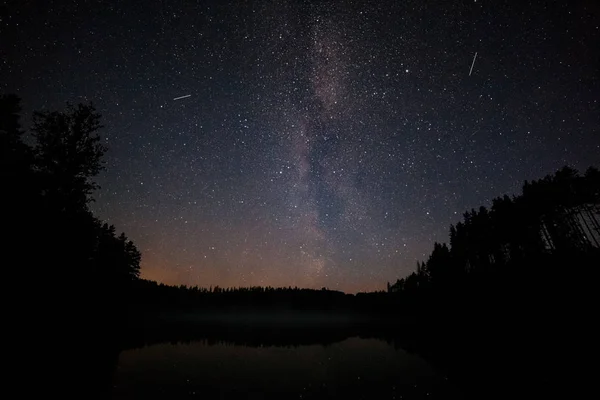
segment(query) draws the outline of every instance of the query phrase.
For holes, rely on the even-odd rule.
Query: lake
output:
[[[326,345],[319,344],[292,346],[243,345],[214,341],[199,341],[171,344],[157,344],[121,352],[113,379],[112,399],[184,398],[233,399],[290,399],[353,398],[376,399],[447,398],[450,387],[445,377],[417,355],[409,353],[382,340],[353,337]]]

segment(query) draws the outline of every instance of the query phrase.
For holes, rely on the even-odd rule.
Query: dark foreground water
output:
[[[370,399],[455,398],[457,394],[452,392],[447,379],[421,358],[378,339],[366,339],[355,337],[328,345],[274,346],[254,346],[202,341],[179,344],[158,344],[138,349],[124,351],[120,354],[113,381],[112,397],[116,399],[185,398],[228,399],[272,399],[357,398]]]

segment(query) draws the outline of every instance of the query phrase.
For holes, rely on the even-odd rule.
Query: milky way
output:
[[[435,241],[446,241],[448,229],[469,208],[490,204],[493,197],[518,192],[524,180],[538,178],[568,164],[580,169],[600,162],[600,68],[597,51],[600,40],[600,12],[593,2],[521,5],[514,1],[474,2],[415,1],[265,1],[146,1],[41,2],[37,8],[22,4],[0,10],[0,90],[22,96],[25,110],[62,108],[65,102],[93,102],[102,114],[105,127],[101,133],[109,149],[93,211],[133,239],[143,253],[142,276],[172,284],[235,286],[255,285],[325,287],[352,292],[379,289],[414,270],[417,260],[425,259]]]

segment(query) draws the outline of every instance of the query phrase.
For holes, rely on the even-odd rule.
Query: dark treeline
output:
[[[526,182],[521,196],[494,198],[491,210],[484,207],[464,213],[464,220],[451,227],[449,244],[436,244],[428,260],[418,264],[417,271],[388,287],[388,293],[364,293],[352,296],[337,291],[290,288],[209,288],[168,286],[139,279],[141,254],[127,237],[93,216],[88,206],[98,186],[94,179],[103,168],[103,156],[106,150],[99,136],[100,116],[91,105],[68,106],[63,112],[34,112],[32,129],[26,141],[20,123],[20,99],[13,95],[0,96],[0,138],[4,195],[2,199],[7,235],[4,240],[5,258],[16,267],[11,269],[20,281],[30,280],[42,300],[34,306],[52,308],[52,314],[96,321],[113,320],[138,312],[176,310],[246,310],[250,309],[356,311],[414,322],[470,315],[466,311],[481,303],[506,313],[510,305],[525,307],[531,297],[561,302],[573,290],[577,296],[586,293],[575,289],[584,285],[590,268],[598,263],[600,240],[599,209],[600,199],[600,172],[592,167],[582,176],[568,166],[540,181]]]
[[[64,111],[34,112],[31,130],[25,133],[21,125],[21,103],[17,95],[0,95],[0,169],[2,189],[0,204],[3,215],[2,257],[5,274],[4,289],[8,293],[6,331],[11,339],[24,344],[17,347],[20,355],[10,362],[14,371],[28,371],[26,379],[46,394],[54,389],[65,399],[71,391],[74,398],[91,398],[94,392],[83,394],[78,388],[96,386],[98,381],[108,379],[118,351],[114,344],[118,341],[128,316],[128,305],[132,296],[132,285],[139,277],[141,254],[126,236],[94,216],[88,207],[98,186],[94,179],[103,168],[103,157],[106,149],[97,133],[101,130],[100,116],[92,105],[68,105]],[[69,383],[53,373],[69,375]],[[34,389],[31,384],[24,382],[20,387]]]
[[[473,209],[464,213],[464,220],[450,227],[450,245],[435,243],[433,251],[426,262],[418,263],[417,271],[388,287],[388,291],[408,293],[426,289],[449,290],[472,277],[517,265],[537,264],[563,258],[571,258],[573,262],[583,259],[597,260],[600,244],[600,172],[591,166],[582,177],[573,168],[565,167],[552,175],[538,181],[525,182],[522,195],[511,198],[507,195],[494,199],[491,211],[482,206],[477,210]],[[565,270],[566,274],[574,272]]]
[[[264,332],[276,332],[271,342],[281,344],[318,342],[318,325],[327,326],[326,343],[351,335],[376,336],[406,346],[453,370],[468,369],[466,376],[473,377],[480,365],[506,367],[512,355],[520,362],[509,366],[511,373],[529,377],[534,369],[547,381],[558,372],[556,353],[547,350],[556,345],[568,346],[569,354],[586,351],[591,342],[597,302],[596,271],[600,264],[600,172],[590,167],[582,176],[568,166],[538,181],[525,182],[521,196],[495,198],[490,209],[484,207],[466,212],[463,220],[450,228],[449,244],[435,244],[429,259],[417,265],[417,271],[389,286],[387,292],[347,294],[338,291],[263,287],[239,288],[168,286],[139,278],[141,254],[128,238],[94,216],[88,207],[98,186],[94,178],[102,171],[105,148],[98,133],[101,118],[92,105],[69,106],[63,111],[34,113],[32,131],[25,135],[20,123],[21,106],[18,96],[0,95],[0,166],[3,190],[0,202],[4,216],[3,259],[13,287],[8,288],[19,307],[12,311],[25,335],[40,335],[40,329],[71,342],[94,341],[83,362],[81,354],[71,365],[91,365],[108,353],[111,366],[119,349],[153,342],[203,339],[247,343],[265,343]],[[251,316],[244,319],[230,319],[232,315]],[[275,325],[285,325],[278,337]]]
[[[534,182],[525,182],[522,194],[511,198],[507,195],[494,199],[490,210],[484,207],[465,212],[463,221],[450,227],[449,244],[436,243],[427,261],[417,264],[417,271],[389,286],[387,291],[403,298],[405,307],[410,303],[417,309],[427,308],[429,315],[436,311],[462,313],[463,308],[471,308],[478,302],[485,300],[482,304],[495,304],[505,311],[510,304],[525,308],[534,297],[548,302],[557,302],[560,307],[585,294],[586,280],[600,263],[600,172],[591,166],[582,177],[572,168],[564,167],[553,175]],[[546,306],[539,311],[551,311]]]
[[[347,307],[348,299],[354,296],[324,288],[320,290],[295,288],[252,287],[222,288],[218,286],[206,288],[196,286],[190,287],[184,285],[174,286],[160,284],[154,281],[140,280],[136,284],[136,295],[134,301],[139,309],[176,310],[237,310],[262,309],[284,309],[288,310],[301,309],[337,309]]]
[[[132,283],[139,275],[140,253],[124,234],[117,235],[115,228],[94,217],[88,206],[93,200],[92,193],[99,187],[93,178],[104,168],[102,158],[106,149],[97,133],[100,128],[100,116],[91,105],[68,106],[64,112],[34,112],[31,136],[34,143],[29,146],[23,139],[24,133],[20,124],[20,99],[13,95],[2,95],[0,99],[0,141],[2,165],[3,205],[5,232],[11,233],[5,237],[6,259],[14,265],[13,271],[36,286],[36,290],[44,295],[42,303],[32,304],[35,308],[52,304],[54,315],[90,312],[115,314],[121,308]]]
[[[553,175],[534,182],[525,182],[522,194],[514,197],[505,196],[494,199],[490,210],[484,207],[464,213],[464,220],[450,227],[449,244],[436,243],[428,259],[418,264],[415,272],[387,287],[399,308],[399,318],[412,323],[413,345],[421,354],[440,361],[453,371],[460,371],[470,385],[475,380],[482,387],[495,387],[506,394],[516,388],[531,390],[531,394],[552,393],[558,382],[569,382],[570,388],[581,387],[586,375],[584,356],[597,339],[593,334],[598,301],[596,284],[597,270],[600,265],[600,174],[596,168],[589,168],[582,176],[572,168],[564,167]]]
[[[600,206],[600,172],[591,166],[582,177],[573,169],[565,167],[553,175],[531,183],[525,182],[522,195],[510,197],[506,195],[495,199],[490,210],[484,207],[466,212],[463,220],[450,228],[450,245],[435,243],[433,251],[426,262],[418,263],[417,271],[389,286],[388,293],[362,293],[351,295],[324,289],[320,290],[264,287],[237,288],[169,286],[147,281],[139,281],[136,298],[143,306],[161,309],[218,309],[237,310],[260,309],[306,309],[364,311],[372,315],[395,316],[405,320],[426,319],[431,322],[435,315],[465,315],[466,310],[472,309],[475,301],[506,308],[511,304],[525,307],[532,296],[548,296],[547,301],[557,301],[569,291],[581,285],[581,281],[558,291],[552,285],[583,277],[599,259],[600,226],[598,222]]]
[[[134,285],[136,294],[132,301],[135,310],[158,311],[178,310],[183,311],[201,311],[205,310],[242,311],[248,310],[319,311],[365,312],[371,314],[387,313],[396,309],[395,300],[383,291],[377,292],[350,294],[325,288],[319,289],[312,289],[293,287],[275,287],[265,286],[222,288],[218,286],[207,288],[203,287],[182,285],[178,286],[167,285],[153,281],[139,279]]]
[[[102,158],[106,149],[97,133],[101,129],[100,116],[92,105],[67,106],[64,111],[34,112],[31,132],[25,132],[20,124],[21,110],[20,99],[14,95],[1,95],[0,100],[0,167],[2,183],[3,241],[3,264],[10,275],[9,290],[15,290],[12,299],[19,299],[14,315],[22,328],[32,324],[54,326],[48,333],[58,331],[77,337],[83,337],[91,332],[112,331],[112,326],[125,317],[133,283],[139,276],[141,254],[124,234],[117,234],[115,227],[102,222],[91,213],[89,205],[93,200],[92,194],[98,187],[94,177],[104,168]],[[24,334],[36,331],[24,329]]]

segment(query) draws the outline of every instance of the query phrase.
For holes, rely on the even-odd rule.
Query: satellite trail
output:
[[[475,61],[477,56],[477,52],[476,52],[474,57],[473,60],[470,70],[469,75],[470,77],[471,75]]]
[[[174,101],[186,98],[191,96],[191,94],[187,95],[185,95],[183,96],[177,97],[173,99]]]

